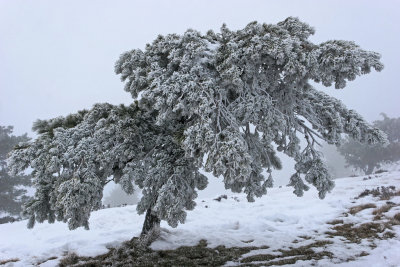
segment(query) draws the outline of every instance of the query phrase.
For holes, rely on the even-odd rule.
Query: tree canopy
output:
[[[13,216],[17,216],[22,210],[22,204],[29,199],[26,195],[27,190],[20,186],[30,186],[31,182],[31,177],[27,175],[23,174],[12,176],[9,175],[7,165],[6,163],[7,155],[12,150],[14,146],[21,142],[30,140],[29,139],[26,134],[21,136],[16,136],[12,134],[13,130],[13,126],[0,126],[0,211],[7,213]]]
[[[315,32],[313,28],[295,18],[291,17],[275,25],[252,22],[243,29],[232,32],[223,24],[220,33],[208,32],[204,35],[194,30],[187,30],[183,35],[173,34],[158,37],[143,50],[137,49],[122,54],[115,65],[115,71],[125,83],[125,89],[136,101],[128,107],[97,104],[90,110],[46,121],[37,121],[33,127],[39,134],[38,138],[15,149],[11,157],[11,168],[16,174],[30,166],[36,179],[37,194],[25,210],[31,216],[30,227],[36,221],[59,219],[68,222],[71,229],[81,226],[88,227],[89,212],[99,206],[104,185],[111,179],[122,185],[126,192],[132,192],[134,182],[144,193],[137,207],[139,213],[146,212],[146,221],[166,220],[173,227],[185,221],[186,211],[195,207],[196,190],[206,188],[207,178],[198,171],[203,168],[217,177],[222,176],[226,188],[236,192],[245,192],[249,201],[266,194],[273,181],[271,171],[282,167],[275,150],[281,151],[296,161],[295,172],[289,179],[296,195],[301,196],[308,187],[303,179],[318,189],[320,199],[335,186],[315,146],[320,138],[331,144],[339,144],[343,133],[363,143],[385,142],[385,137],[380,130],[371,126],[356,112],[348,109],[338,100],[312,87],[310,81],[320,82],[325,86],[335,85],[337,89],[344,88],[347,82],[374,69],[380,71],[383,67],[378,53],[363,50],[351,41],[330,41],[315,45],[307,38]],[[307,142],[305,148],[300,145],[301,136]]]
[[[364,144],[352,139],[346,138],[340,147],[338,147],[339,152],[344,156],[346,161],[349,166],[352,166],[362,171],[367,175],[371,174],[376,168],[380,168],[382,164],[393,163],[400,160],[400,118],[389,118],[386,114],[382,114],[383,118],[382,120],[373,121],[373,125],[387,134],[388,144],[383,144],[379,143],[375,144]]]

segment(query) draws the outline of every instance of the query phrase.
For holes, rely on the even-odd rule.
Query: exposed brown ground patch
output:
[[[343,224],[345,222],[342,220],[336,219],[338,220],[334,220],[326,223],[328,224],[335,225],[339,224]]]
[[[4,265],[8,263],[17,262],[21,260],[17,258],[10,258],[12,259],[0,260],[0,265]]]
[[[247,266],[246,264],[250,264],[250,266],[265,266],[280,265],[293,264],[300,260],[318,260],[326,257],[331,259],[334,254],[328,251],[317,252],[312,248],[323,247],[328,247],[326,246],[333,243],[330,241],[317,241],[305,246],[301,246],[296,248],[290,248],[287,250],[279,249],[278,251],[282,253],[280,255],[266,254],[259,254],[246,257],[240,260],[240,263],[244,263],[245,265],[238,265],[241,266]],[[255,262],[264,262],[262,263],[253,263]]]

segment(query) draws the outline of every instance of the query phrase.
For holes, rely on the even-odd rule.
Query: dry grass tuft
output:
[[[343,224],[345,222],[343,220],[339,219],[335,220],[332,221],[326,223],[328,224],[335,225],[339,224]]]
[[[393,206],[394,205],[389,204],[385,204],[385,205],[379,208],[375,209],[372,213],[374,215],[380,215],[390,210]]]
[[[334,232],[330,231],[326,232],[330,237],[337,236],[345,237],[349,241],[353,243],[360,243],[364,239],[381,239],[378,233],[382,233],[385,231],[386,227],[384,224],[372,222],[367,223],[356,226],[353,224],[348,224],[338,225],[333,227]]]
[[[35,264],[38,265],[39,265],[39,266],[44,263],[48,262],[48,261],[57,259],[59,257],[53,256],[51,257],[46,259]]]
[[[338,236],[346,238],[349,242],[354,243],[359,243],[363,240],[381,239],[387,239],[392,238],[396,235],[392,232],[388,230],[392,230],[392,225],[400,225],[400,213],[397,213],[393,218],[389,218],[383,215],[393,207],[398,206],[396,203],[388,201],[386,204],[381,207],[376,209],[372,212],[375,216],[372,222],[368,222],[363,224],[357,225],[350,223],[344,224],[340,224],[341,220],[336,220],[329,223],[333,225],[331,229],[335,231],[329,231],[325,233],[330,237]],[[370,208],[376,208],[375,204],[369,203],[371,204],[366,204],[357,206],[350,208],[349,213],[354,215],[362,210]]]
[[[350,208],[349,213],[353,215],[354,215],[359,212],[366,209],[372,208],[376,208],[376,205],[372,203],[367,203],[369,204],[365,204],[356,206]]]
[[[297,237],[307,240],[310,240],[312,237],[304,235],[300,236]]]
[[[379,197],[382,200],[388,200],[392,198],[394,196],[400,196],[400,190],[396,190],[395,186],[388,186],[386,187],[382,186],[371,190],[367,189],[364,191],[357,197],[355,198],[358,199],[364,197],[368,195],[371,195],[375,197]]]
[[[280,255],[264,254],[259,254],[246,257],[240,260],[240,263],[246,263],[245,267],[254,262],[258,262],[263,261],[262,266],[271,266],[282,265],[293,264],[300,260],[317,260],[328,257],[329,258],[333,258],[333,253],[327,251],[315,252],[312,248],[322,247],[324,248],[328,245],[334,243],[326,240],[320,240],[308,245],[295,248],[289,248],[289,250],[285,250],[279,249]]]

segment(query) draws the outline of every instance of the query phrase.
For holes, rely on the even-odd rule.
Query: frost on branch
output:
[[[217,176],[222,174],[226,188],[236,192],[245,191],[250,201],[266,193],[266,187],[272,183],[272,177],[264,178],[263,169],[270,175],[273,168],[280,168],[280,162],[275,153],[275,147],[296,160],[296,171],[290,182],[299,196],[309,187],[304,184],[303,178],[318,189],[321,199],[334,187],[329,174],[314,146],[320,138],[331,144],[339,144],[341,134],[347,134],[353,138],[366,143],[384,142],[385,137],[380,131],[366,123],[355,111],[349,110],[338,100],[312,87],[310,81],[320,82],[326,86],[345,87],[346,83],[363,74],[369,73],[372,68],[380,72],[383,67],[378,53],[363,50],[351,41],[330,41],[316,45],[307,39],[315,32],[313,28],[295,18],[290,17],[276,25],[250,23],[243,30],[231,31],[223,24],[220,33],[209,32],[203,35],[194,30],[188,30],[182,35],[171,34],[159,37],[146,47],[144,51],[137,49],[122,54],[115,66],[115,71],[125,83],[125,90],[136,97],[140,92],[142,97],[139,102],[144,108],[157,110],[157,124],[162,125],[177,121],[186,123],[182,145],[187,156],[198,158],[198,165],[202,166],[202,158],[206,155],[205,169]],[[308,142],[304,150],[300,145],[301,136]]]
[[[243,30],[231,31],[223,24],[220,34],[210,31],[204,35],[194,30],[188,30],[183,35],[171,34],[158,37],[143,50],[135,49],[122,54],[115,65],[115,71],[125,83],[125,89],[137,101],[128,107],[97,104],[90,110],[46,121],[38,121],[34,126],[40,137],[14,150],[11,156],[11,167],[14,172],[20,172],[29,167],[33,169],[37,190],[35,199],[25,207],[27,214],[31,215],[31,222],[56,219],[68,222],[70,227],[87,226],[90,211],[99,207],[104,185],[111,179],[120,184],[126,192],[132,193],[134,182],[144,193],[137,207],[139,213],[146,213],[144,232],[149,231],[152,226],[164,220],[174,227],[185,221],[186,212],[195,206],[196,190],[205,188],[208,179],[199,173],[201,167],[217,176],[222,176],[226,188],[236,192],[246,192],[249,202],[267,193],[267,188],[273,185],[272,170],[283,167],[275,151],[280,151],[296,160],[295,172],[289,181],[296,195],[301,196],[309,187],[306,183],[316,186],[321,199],[333,188],[334,184],[315,147],[319,139],[338,145],[342,133],[365,143],[385,142],[382,132],[366,123],[360,115],[348,109],[338,100],[312,87],[310,81],[320,82],[324,85],[342,88],[350,81],[372,69],[379,71],[383,68],[379,54],[363,50],[351,41],[330,41],[317,45],[308,40],[314,29],[296,18],[289,18],[275,25],[250,23]],[[306,145],[302,147],[300,138],[304,138]],[[77,209],[78,203],[83,209]]]
[[[195,205],[194,200],[197,196],[196,189],[205,189],[208,180],[201,174],[191,158],[185,156],[173,134],[181,125],[162,128],[155,126],[152,113],[142,112],[135,103],[130,106],[115,106],[108,104],[96,104],[91,110],[46,121],[35,122],[34,129],[40,134],[36,140],[24,144],[14,150],[10,158],[10,163],[13,173],[21,172],[28,167],[32,167],[37,191],[33,200],[26,205],[25,214],[30,216],[29,227],[33,227],[35,222],[60,220],[68,223],[70,230],[82,226],[89,228],[88,220],[92,211],[101,207],[102,192],[105,184],[112,180],[121,185],[125,192],[133,193],[133,183],[143,190],[143,197],[138,206],[138,212],[142,213],[150,209],[154,215],[174,226],[179,222],[184,222],[186,215],[185,209],[193,209]]]

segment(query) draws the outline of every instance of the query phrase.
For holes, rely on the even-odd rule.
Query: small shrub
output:
[[[392,231],[388,231],[384,233],[383,236],[384,239],[390,239],[395,237],[396,236],[395,233],[391,232]]]
[[[367,189],[360,193],[358,197],[355,198],[358,199],[366,196],[371,195],[374,197],[378,197],[379,196],[381,200],[389,200],[391,197],[396,196],[400,196],[400,190],[398,191],[394,191],[396,190],[395,186],[386,186],[388,187],[381,186],[383,187],[378,187],[374,189],[371,190]]]
[[[60,260],[59,267],[64,267],[72,265],[78,263],[79,259],[79,257],[76,253],[72,252],[73,253],[68,253],[65,257]]]
[[[0,218],[0,224],[11,223],[12,223],[19,220],[20,219],[13,218],[15,217],[7,216],[5,217]]]
[[[390,186],[388,187],[381,187],[381,197],[380,195],[381,200],[388,200],[392,197],[398,195],[400,191],[396,192],[395,193],[395,188],[394,186]]]
[[[214,199],[215,200],[219,202],[223,199],[227,199],[227,195],[222,195]]]

